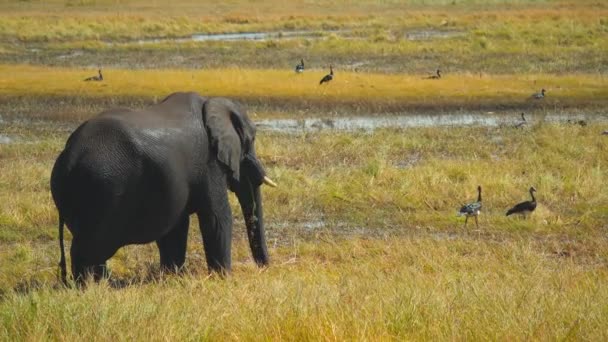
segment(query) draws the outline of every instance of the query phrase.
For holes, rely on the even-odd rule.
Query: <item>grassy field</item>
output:
[[[0,214],[1,274],[0,333],[4,338],[37,339],[47,336],[68,340],[84,334],[97,341],[111,338],[196,339],[479,339],[604,339],[607,292],[605,288],[608,242],[605,235],[608,197],[597,184],[605,184],[608,140],[599,133],[608,126],[593,124],[585,127],[537,122],[532,128],[438,128],[378,131],[374,133],[313,133],[290,135],[261,132],[257,138],[260,157],[280,187],[265,190],[265,209],[272,265],[267,271],[257,271],[250,260],[242,219],[236,219],[235,272],[230,280],[207,278],[197,222],[192,222],[188,256],[188,276],[163,278],[158,275],[158,255],[154,245],[125,247],[110,261],[113,283],[94,286],[83,292],[55,290],[57,270],[56,213],[51,200],[48,183],[50,168],[69,131],[53,125],[31,126],[18,123],[4,125],[4,131],[15,143],[0,145]],[[476,184],[484,186],[484,209],[479,228],[462,226],[463,220],[454,215],[461,204],[474,199]],[[507,207],[526,198],[529,185],[538,187],[539,209],[529,221],[505,217]],[[128,328],[137,321],[138,329]]]
[[[608,183],[608,138],[604,136],[608,86],[608,3],[601,1],[468,0],[354,1],[206,1],[80,0],[0,1],[0,341],[49,340],[241,340],[607,340],[608,294],[608,195],[601,186]],[[105,108],[116,106],[142,107],[159,101],[173,91],[195,90],[206,96],[225,96],[245,102],[253,119],[402,115],[410,113],[474,113],[516,118],[524,110],[531,122],[522,130],[512,125],[414,128],[348,132],[327,130],[291,134],[259,130],[256,141],[259,156],[279,188],[264,188],[265,219],[272,266],[260,271],[251,260],[244,224],[235,198],[230,195],[236,222],[233,246],[234,274],[226,279],[208,275],[197,219],[191,221],[185,274],[178,276],[160,274],[155,245],[125,246],[109,261],[110,279],[81,290],[60,288],[58,281],[57,213],[50,196],[49,176],[54,161],[75,125]],[[257,41],[174,42],[195,33],[300,31],[310,31],[306,38]],[[504,216],[507,208],[528,198],[528,187],[536,186],[539,207],[528,221]],[[478,228],[455,214],[462,204],[475,200],[477,185],[483,186],[483,210]],[[579,115],[588,119],[586,126],[544,121],[547,114]],[[328,86],[317,85],[332,64],[336,77]],[[306,60],[307,72],[297,76],[292,70],[301,57]],[[105,82],[82,82],[102,67]],[[530,100],[530,94],[546,88],[548,96],[541,101]],[[441,80],[423,79],[439,68],[445,73]],[[165,38],[156,42],[139,42],[150,38]]]

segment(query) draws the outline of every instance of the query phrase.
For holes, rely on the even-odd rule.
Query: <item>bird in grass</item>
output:
[[[332,79],[333,81],[333,69],[331,65],[330,66],[330,73],[326,75],[320,80],[319,85],[330,82]]]
[[[302,58],[300,64],[296,65],[295,70],[296,73],[302,73],[304,70],[304,62]]]
[[[471,203],[463,205],[460,209],[458,215],[461,216],[465,216],[465,222],[464,227],[466,227],[469,217],[473,216],[475,219],[476,226],[478,229],[478,216],[482,208],[482,201],[481,190],[482,192],[481,186],[477,186],[478,193],[478,197],[476,202]]]
[[[437,69],[436,71],[436,75],[432,75],[425,78],[427,79],[440,79],[441,77],[441,73],[440,69]]]
[[[543,87],[539,93],[535,93],[531,95],[531,99],[532,98],[536,100],[540,100],[544,98],[546,90]]]
[[[534,194],[537,190],[533,187],[530,187],[529,192],[531,197],[531,201],[525,201],[517,204],[507,211],[506,216],[509,216],[513,214],[518,214],[525,218],[535,210],[537,206],[537,203]]]
[[[526,126],[527,125],[527,121],[526,120],[523,111],[521,114],[521,120],[517,122],[514,126],[516,128],[522,128]]]
[[[98,76],[92,76],[85,79],[83,80],[86,81],[103,81],[103,76],[100,68],[98,71]]]
[[[567,123],[575,125],[579,125],[583,127],[587,126],[587,122],[586,121],[581,119],[582,120],[573,120],[569,119],[568,118]]]

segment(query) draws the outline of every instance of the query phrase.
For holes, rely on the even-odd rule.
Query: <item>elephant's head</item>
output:
[[[220,163],[226,167],[229,188],[237,195],[245,220],[251,249],[255,262],[260,266],[267,265],[269,261],[264,230],[262,200],[260,190],[260,186],[265,183],[271,186],[277,186],[267,177],[263,168],[255,153],[255,126],[247,116],[244,108],[238,104],[224,98],[210,98],[203,105],[203,118],[210,137],[212,151],[215,153]]]

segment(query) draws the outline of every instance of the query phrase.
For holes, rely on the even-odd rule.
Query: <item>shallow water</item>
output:
[[[217,41],[259,41],[284,39],[305,38],[321,38],[326,34],[344,33],[349,31],[334,30],[330,31],[319,31],[305,30],[303,31],[280,31],[258,32],[228,33],[209,34],[203,33],[195,33],[188,37],[172,38],[166,38],[162,37],[158,38],[142,39],[123,43],[125,44],[135,43],[142,44],[170,42],[179,43],[194,42]],[[111,42],[106,42],[109,45],[123,44],[121,43]]]
[[[476,113],[449,113],[444,114],[412,114],[392,116],[383,116],[323,118],[287,119],[260,120],[255,123],[260,131],[273,131],[289,133],[311,132],[327,130],[332,131],[371,131],[381,128],[405,128],[428,127],[459,126],[485,126],[489,127],[508,126],[514,126],[521,122],[519,115],[510,114]],[[577,122],[582,120],[586,122],[603,122],[608,121],[608,115],[592,115],[561,113],[541,115],[526,114],[527,121],[524,127],[543,121],[548,122]]]
[[[191,42],[220,41],[254,41],[277,40],[301,38],[314,39],[321,39],[331,34],[337,34],[342,36],[347,39],[362,39],[365,37],[359,37],[351,36],[352,30],[301,30],[297,31],[277,31],[255,32],[227,33],[215,33],[211,34],[205,33],[194,33],[190,36],[175,38],[161,37],[157,38],[141,39],[124,43],[128,44],[133,42],[140,44],[170,42],[180,43]],[[405,33],[404,38],[413,41],[451,38],[465,35],[465,32],[459,31],[446,31],[431,29],[416,29]],[[111,45],[122,44],[114,42],[106,42]]]
[[[15,140],[10,137],[4,134],[0,134],[0,144],[9,144],[13,142]]]

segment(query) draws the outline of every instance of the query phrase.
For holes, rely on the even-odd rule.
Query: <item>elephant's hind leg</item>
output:
[[[182,268],[185,262],[189,221],[189,216],[185,215],[167,235],[156,241],[160,254],[160,260],[161,268],[166,271],[177,271]]]

